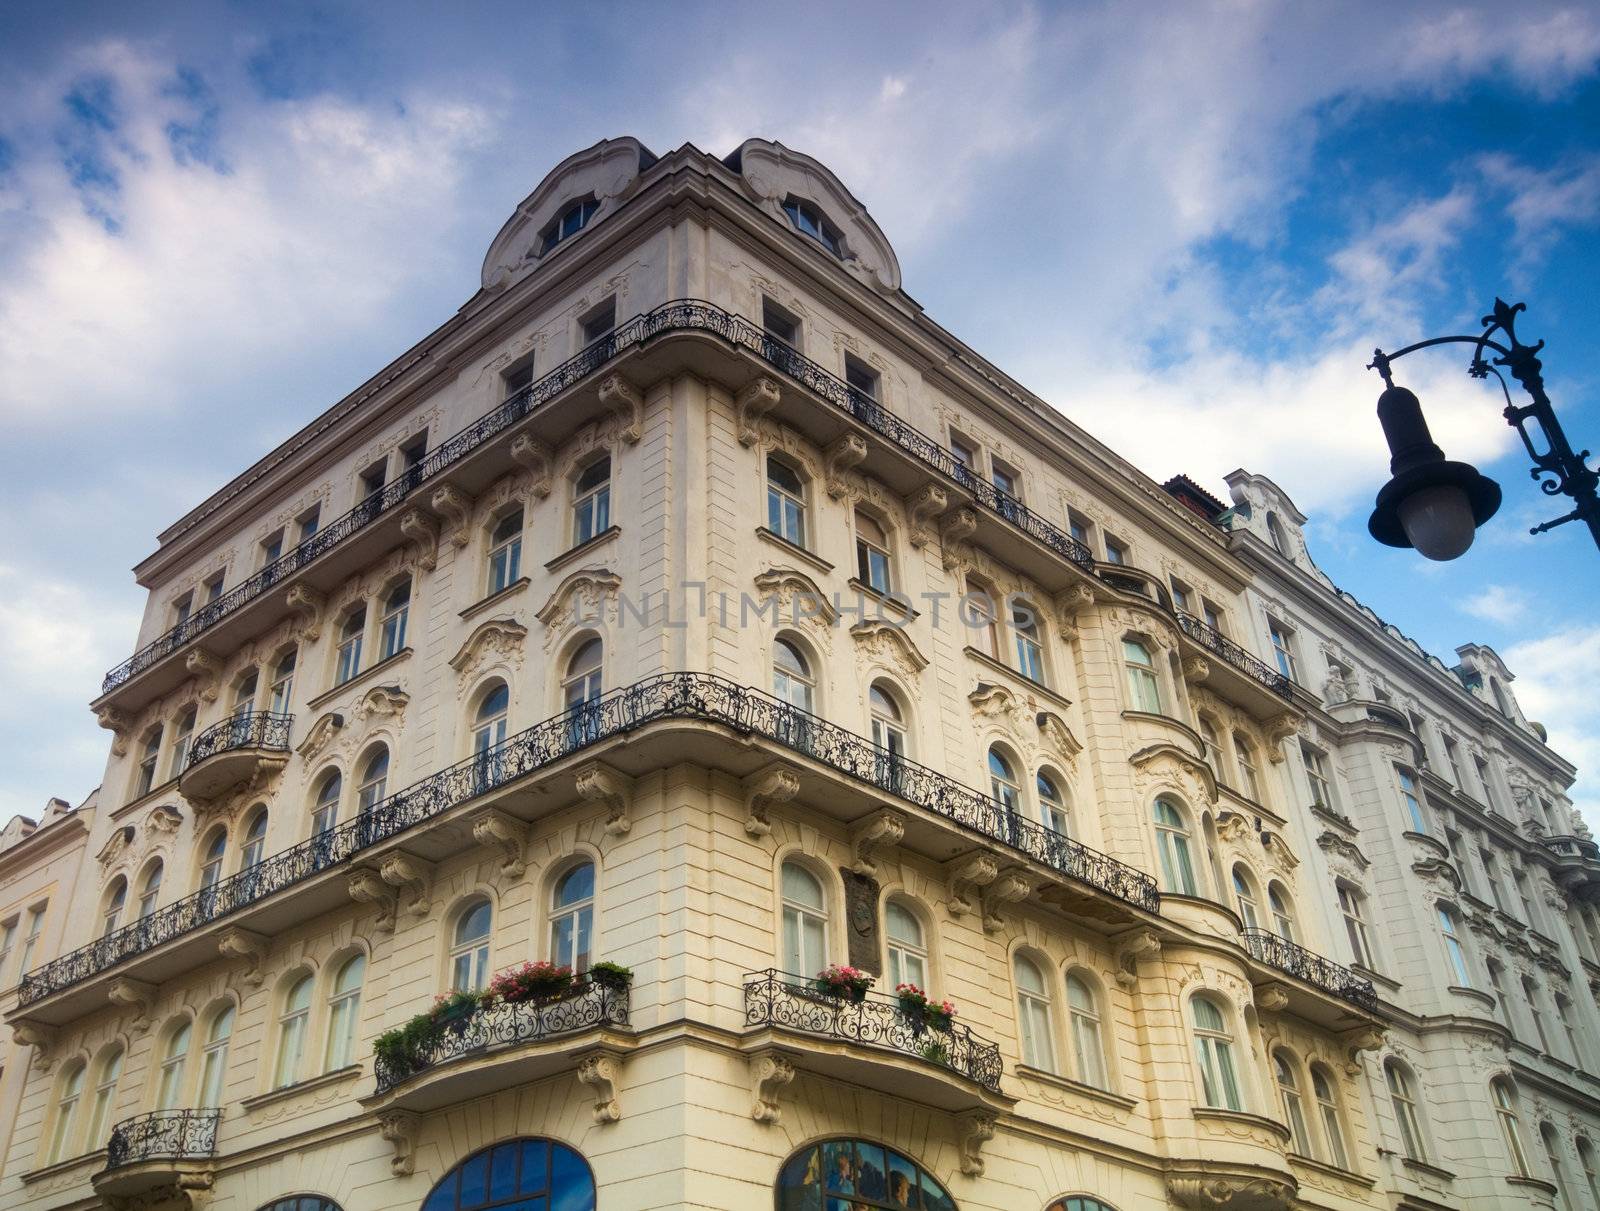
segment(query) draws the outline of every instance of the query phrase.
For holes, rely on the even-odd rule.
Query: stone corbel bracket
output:
[[[579,1053],[576,1057],[577,1063],[576,1075],[579,1082],[591,1089],[594,1094],[593,1114],[595,1122],[601,1125],[618,1121],[622,1115],[619,1098],[620,1076],[625,1055],[622,1051],[612,1047],[597,1047]]]
[[[377,929],[384,933],[392,933],[396,923],[398,895],[383,879],[378,872],[363,867],[349,872],[347,888],[353,901],[375,905],[379,911],[376,920]]]
[[[126,755],[128,738],[131,722],[126,713],[113,707],[102,707],[95,713],[99,726],[113,733],[112,753],[118,757]]]
[[[304,583],[298,583],[289,587],[284,598],[287,608],[301,617],[301,634],[306,640],[315,641],[320,637],[321,630],[320,621],[326,601],[324,594]]]
[[[1269,759],[1274,763],[1280,763],[1284,760],[1283,743],[1296,735],[1303,720],[1302,716],[1295,712],[1286,711],[1280,713],[1265,723],[1264,728],[1268,742],[1267,751]]]
[[[59,1037],[58,1028],[46,1024],[25,1020],[13,1023],[12,1032],[13,1042],[33,1048],[32,1064],[41,1072],[48,1072],[55,1061],[54,1049]]]
[[[949,504],[948,494],[940,484],[928,483],[905,501],[908,518],[908,540],[914,549],[920,549],[935,537],[935,531],[931,520],[947,511]]]
[[[225,958],[236,958],[243,961],[244,967],[241,976],[245,983],[252,987],[259,987],[264,981],[263,964],[269,949],[269,939],[255,932],[235,926],[224,930],[218,937],[218,951]]]
[[[188,652],[185,657],[185,669],[196,678],[198,696],[206,703],[215,702],[218,695],[221,667],[220,660],[210,652],[200,647]]]
[[[1131,990],[1138,984],[1138,965],[1141,959],[1155,957],[1161,950],[1161,938],[1153,928],[1141,927],[1133,930],[1117,939],[1116,962],[1117,966],[1116,979],[1121,987]]]
[[[132,1026],[135,1032],[142,1034],[148,1030],[151,1024],[151,1014],[157,990],[155,986],[129,977],[114,977],[107,986],[107,997],[113,1004],[134,1008],[135,1014]]]
[[[420,1129],[421,1117],[416,1112],[396,1109],[380,1113],[378,1120],[381,1137],[392,1145],[393,1152],[390,1162],[392,1175],[399,1177],[407,1176],[413,1173],[415,1164],[415,1149]]]
[[[585,801],[603,804],[607,811],[605,830],[610,836],[623,836],[632,828],[631,813],[633,797],[633,779],[601,761],[593,761],[576,770],[576,791]]]
[[[1095,597],[1093,588],[1086,584],[1075,584],[1056,595],[1053,601],[1054,609],[1063,634],[1069,638],[1078,635],[1078,617],[1081,613],[1094,605]]]
[[[454,486],[446,484],[436,489],[430,499],[430,507],[437,513],[444,517],[451,528],[451,541],[458,549],[469,545],[471,535],[471,516],[475,500]]]
[[[1297,1188],[1293,1182],[1284,1179],[1239,1175],[1216,1175],[1201,1173],[1181,1176],[1169,1175],[1166,1184],[1174,1205],[1199,1211],[1214,1211],[1224,1207],[1229,1211],[1286,1211],[1294,1204]]]
[[[851,846],[853,855],[852,870],[857,874],[870,876],[876,873],[878,856],[898,844],[904,836],[906,820],[903,814],[891,808],[885,807],[870,815],[851,832]]]
[[[963,1175],[976,1177],[985,1173],[985,1161],[981,1154],[982,1146],[994,1138],[996,1125],[995,1115],[985,1110],[973,1110],[957,1115],[955,1121],[960,1157],[960,1165]]]
[[[1272,1013],[1280,1013],[1289,1006],[1288,990],[1284,984],[1274,982],[1255,989],[1254,1002],[1259,1009]]]
[[[950,511],[941,518],[940,537],[943,553],[943,563],[946,570],[953,570],[960,562],[956,548],[974,534],[978,526],[978,515],[975,509],[968,507],[961,507]]]
[[[748,384],[740,391],[735,400],[736,412],[737,438],[740,444],[747,447],[754,445],[760,439],[759,423],[762,418],[777,407],[782,397],[777,381],[769,376],[762,376]]]
[[[526,853],[531,833],[529,825],[497,809],[487,807],[472,819],[472,830],[474,838],[479,844],[498,850],[501,856],[501,874],[512,879],[520,879],[527,870]]]
[[[420,509],[412,507],[402,513],[399,520],[400,529],[407,541],[408,550],[421,570],[432,571],[436,567],[439,536],[439,529],[434,519]]]
[[[1003,906],[1023,902],[1035,891],[1033,880],[1021,869],[1013,869],[1002,873],[983,892],[981,897],[983,929],[989,933],[999,933],[1005,926],[1000,913]]]
[[[531,475],[531,491],[541,499],[547,498],[551,492],[553,480],[553,456],[548,446],[525,433],[517,436],[510,445],[509,452],[513,460],[528,469]]]
[[[948,911],[953,918],[981,911],[981,891],[998,878],[999,870],[996,858],[984,853],[971,853],[952,860],[945,864],[944,870],[948,895]]]
[[[635,445],[641,440],[645,400],[641,392],[619,374],[612,373],[603,379],[598,387],[598,395],[601,406],[614,414],[618,438],[626,444]]]
[[[1345,1066],[1346,1075],[1354,1076],[1359,1074],[1362,1066],[1360,1056],[1362,1052],[1376,1050],[1382,1047],[1385,1040],[1385,1032],[1380,1026],[1364,1026],[1343,1035],[1341,1041],[1345,1047],[1347,1060]]]
[[[776,1125],[781,1121],[781,1109],[777,1099],[782,1089],[793,1081],[796,1073],[792,1054],[776,1048],[766,1048],[752,1054],[748,1061],[752,1099],[751,1117],[756,1122]]]
[[[380,873],[384,882],[399,889],[405,898],[403,908],[410,916],[421,917],[426,915],[430,907],[429,889],[433,872],[433,864],[408,854],[398,853],[384,857],[380,867]]]
[[[771,833],[770,810],[773,805],[790,802],[798,795],[800,788],[799,778],[793,770],[783,764],[774,764],[744,779],[743,786],[746,813],[745,830],[751,837],[764,837]]]
[[[845,473],[865,460],[869,451],[866,441],[860,435],[851,433],[840,438],[824,452],[824,478],[826,490],[830,498],[837,500],[844,498],[848,493],[849,486],[845,478]]]
[[[1197,656],[1190,656],[1183,659],[1182,664],[1182,674],[1185,681],[1192,684],[1204,683],[1210,675],[1211,671],[1210,663],[1204,658]]]

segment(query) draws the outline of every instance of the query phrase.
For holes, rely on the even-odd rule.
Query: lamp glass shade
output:
[[[1398,503],[1397,512],[1406,537],[1418,552],[1430,560],[1445,561],[1457,558],[1470,548],[1475,534],[1474,511],[1466,491],[1456,484],[1442,483],[1420,488]]]

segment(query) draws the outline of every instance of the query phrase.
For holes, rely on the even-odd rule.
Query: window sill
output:
[[[1359,835],[1359,829],[1349,817],[1340,813],[1334,809],[1322,804],[1312,803],[1309,808],[1317,817],[1325,822],[1333,825],[1351,836]]]
[[[360,1076],[364,1070],[363,1064],[353,1064],[257,1095],[242,1100],[240,1104],[247,1114],[253,1113],[257,1110],[304,1093],[328,1087]]]
[[[1031,678],[978,648],[968,645],[964,650],[968,656],[987,668],[1004,675],[1010,680],[1046,697],[1062,711],[1069,709],[1072,705],[1070,700],[1065,698],[1048,686]]]
[[[530,583],[529,578],[523,577],[512,582],[504,588],[478,601],[459,612],[459,618],[468,619],[501,603],[507,599],[524,591]]]
[[[1447,986],[1447,991],[1452,994],[1464,997],[1479,1002],[1491,1010],[1496,1006],[1495,997],[1472,987],[1456,985]]]
[[[764,526],[757,526],[755,532],[759,539],[801,559],[817,570],[827,574],[835,571],[835,566],[831,563],[807,549],[791,542]]]
[[[1400,1158],[1402,1166],[1407,1170],[1419,1175],[1445,1182],[1453,1182],[1455,1176],[1452,1172],[1426,1162],[1404,1156]]]
[[[1399,992],[1403,986],[1401,982],[1385,975],[1372,968],[1354,961],[1350,966],[1351,970],[1367,978],[1392,992]]]
[[[308,711],[315,711],[356,687],[373,680],[380,674],[392,669],[410,658],[412,651],[411,647],[406,647],[310,700],[306,704]]]
[[[1545,1180],[1531,1177],[1507,1176],[1503,1179],[1509,1186],[1540,1191],[1548,1195],[1555,1195],[1558,1191],[1556,1184]]]
[[[153,787],[142,795],[118,808],[111,815],[111,819],[118,819],[125,815],[130,814],[160,798],[178,795],[179,777],[174,777]]]
[[[1246,1125],[1265,1131],[1277,1138],[1285,1145],[1292,1139],[1292,1134],[1288,1126],[1272,1118],[1251,1112],[1197,1105],[1192,1107],[1192,1115],[1197,1120],[1210,1119],[1223,1123]]]
[[[1019,1063],[1014,1066],[1016,1074],[1104,1103],[1125,1111],[1130,1111],[1138,1107],[1137,1099],[1114,1093],[1065,1076]]]
[[[20,1174],[20,1180],[25,1185],[30,1185],[46,1179],[71,1172],[92,1162],[97,1162],[97,1170],[104,1167],[106,1151],[102,1148]]]
[[[1179,730],[1191,743],[1194,757],[1201,762],[1206,762],[1204,743],[1199,733],[1181,720],[1161,713],[1130,709],[1121,712],[1121,717],[1126,720],[1138,720],[1155,722]]]
[[[1450,860],[1452,856],[1444,843],[1425,833],[1408,830],[1402,834],[1406,839],[1421,843],[1424,847],[1433,851],[1442,859]]]
[[[1292,1163],[1348,1182],[1355,1183],[1367,1188],[1372,1188],[1376,1184],[1374,1180],[1356,1171],[1343,1168],[1291,1150],[1287,1155]]]
[[[583,542],[570,548],[544,564],[546,570],[553,571],[595,549],[611,542],[621,533],[620,526],[612,525]]]
[[[905,621],[911,621],[920,617],[920,613],[908,605],[909,597],[894,592],[885,593],[853,576],[846,584],[861,594],[878,602]]]

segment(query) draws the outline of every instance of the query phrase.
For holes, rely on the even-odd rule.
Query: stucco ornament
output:
[[[391,1171],[394,1176],[401,1177],[411,1175],[415,1166],[415,1149],[421,1122],[420,1115],[412,1111],[393,1109],[380,1113],[378,1117],[380,1137],[392,1145]]]
[[[781,1090],[794,1080],[796,1072],[791,1054],[775,1048],[768,1048],[752,1054],[748,1061],[751,1085],[752,1105],[751,1117],[757,1122],[776,1125],[781,1119],[781,1109],[777,1100]]]
[[[744,798],[746,813],[745,830],[751,837],[763,837],[771,833],[770,809],[774,805],[791,801],[798,795],[800,788],[799,779],[793,770],[781,764],[774,764],[746,778],[743,783]]]
[[[250,987],[259,987],[264,979],[263,964],[270,947],[269,938],[241,927],[229,927],[218,936],[218,951],[224,958],[234,958],[242,961],[241,979]]]
[[[906,819],[902,813],[886,806],[869,816],[854,828],[851,837],[853,860],[851,868],[856,874],[871,875],[876,874],[879,857],[901,841],[904,835]]]
[[[855,640],[858,660],[866,666],[875,665],[898,673],[908,682],[914,685],[918,677],[929,662],[904,628],[879,620],[868,620],[851,626],[850,633]]]
[[[601,761],[593,761],[580,768],[575,775],[577,793],[585,800],[603,805],[606,810],[605,832],[612,836],[623,836],[630,830],[633,779]]]
[[[1292,1179],[1246,1175],[1201,1173],[1167,1177],[1167,1188],[1176,1205],[1196,1211],[1214,1211],[1225,1208],[1229,1211],[1289,1211],[1298,1189]]]
[[[495,664],[504,664],[514,669],[521,666],[527,629],[513,618],[503,616],[486,620],[476,628],[449,661],[450,667],[460,675],[457,690],[462,693],[469,688],[480,670]]]
[[[641,392],[619,374],[613,373],[602,379],[598,389],[599,403],[611,414],[611,428],[617,440],[630,445],[636,444],[641,440],[645,401]]]
[[[471,542],[471,520],[475,499],[456,486],[447,484],[436,488],[430,498],[430,508],[445,518],[451,543],[458,548],[465,548]]]
[[[983,1145],[994,1138],[996,1125],[995,1115],[987,1111],[974,1109],[957,1116],[956,1125],[961,1159],[960,1163],[962,1174],[971,1177],[982,1176],[985,1171],[985,1162],[981,1153]]]
[[[998,877],[999,871],[997,859],[992,854],[977,852],[958,857],[945,864],[945,879],[948,896],[947,907],[952,917],[981,912],[981,891]]]
[[[614,615],[622,581],[620,576],[605,567],[589,567],[576,570],[566,576],[536,613],[536,617],[546,628],[544,648],[548,653],[560,637],[574,626],[601,626],[609,615]]]
[[[825,593],[809,575],[793,567],[773,566],[755,576],[753,583],[763,599],[762,610],[766,611],[769,602],[776,606],[778,624],[797,625],[805,622],[829,632],[840,616]]]
[[[936,534],[932,520],[949,509],[949,496],[942,484],[928,483],[906,498],[905,503],[908,525],[908,541],[912,548],[919,550],[933,540]]]
[[[619,1098],[619,1083],[624,1054],[615,1048],[599,1047],[578,1054],[576,1074],[580,1083],[590,1088],[594,1095],[593,1118],[596,1124],[605,1124],[618,1121],[622,1116]]]

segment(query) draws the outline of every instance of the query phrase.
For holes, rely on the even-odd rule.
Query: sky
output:
[[[1326,573],[1450,664],[1460,643],[1489,643],[1510,663],[1521,704],[1581,770],[1575,796],[1600,831],[1600,552],[1577,526],[1530,538],[1527,527],[1566,510],[1537,490],[1495,384],[1469,380],[1461,350],[1421,352],[1396,365],[1397,380],[1417,391],[1446,455],[1475,462],[1506,489],[1503,509],[1464,558],[1444,566],[1374,544],[1364,523],[1388,463],[1373,409],[1381,384],[1365,367],[1375,347],[1476,330],[1497,295],[1529,304],[1518,332],[1544,339],[1547,387],[1575,445],[1600,444],[1600,240],[1600,8],[1590,5],[1187,3],[802,6],[608,4],[66,3],[0,5],[0,690],[0,816],[37,815],[50,795],[79,801],[101,777],[109,739],[87,709],[104,671],[130,654],[144,598],[128,569],[155,548],[155,534],[448,317],[474,292],[484,251],[512,208],[565,156],[604,137],[633,134],[660,153],[687,142],[721,155],[757,134],[820,158],[865,203],[898,251],[906,289],[935,319],[1158,480],[1183,471],[1226,500],[1225,475],[1238,466],[1271,476],[1309,516],[1309,548]]]

